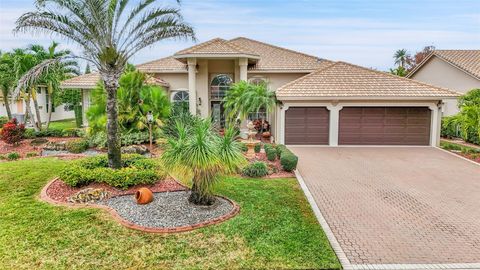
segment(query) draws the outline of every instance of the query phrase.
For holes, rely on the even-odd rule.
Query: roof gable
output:
[[[278,99],[290,97],[295,97],[299,98],[304,97],[329,97],[333,98],[350,97],[378,97],[393,98],[426,97],[456,97],[460,95],[453,91],[446,89],[437,87],[409,79],[351,64],[343,62],[335,62],[285,85],[279,88],[276,92]]]
[[[436,50],[432,52],[407,75],[408,78],[412,77],[415,73],[419,70],[434,56],[435,56],[444,61],[468,74],[480,80],[480,50]]]
[[[230,43],[226,40],[219,38],[214,39],[210,40],[185,49],[177,52],[173,55],[176,57],[184,55],[212,54],[238,54],[253,55],[257,55],[248,49],[238,45]]]

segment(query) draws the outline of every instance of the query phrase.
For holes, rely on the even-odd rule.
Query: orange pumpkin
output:
[[[135,192],[135,198],[137,202],[137,204],[147,204],[153,201],[153,194],[151,190],[147,188],[141,188]]]

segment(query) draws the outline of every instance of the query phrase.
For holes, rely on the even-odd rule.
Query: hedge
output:
[[[277,145],[276,150],[278,155],[280,159],[280,163],[283,169],[290,172],[296,169],[298,162],[298,157],[289,150],[286,146],[282,145]]]
[[[166,175],[162,170],[160,165],[154,160],[146,158],[140,155],[122,155],[122,168],[118,169],[114,169],[108,168],[108,160],[106,155],[102,155],[74,161],[71,163],[60,172],[60,178],[68,185],[76,187],[86,185],[93,182],[101,183],[105,183],[114,187],[126,189],[128,187],[140,184],[153,184],[159,180],[164,179]]]

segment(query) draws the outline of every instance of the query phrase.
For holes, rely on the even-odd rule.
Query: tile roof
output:
[[[69,89],[76,88],[90,89],[94,88],[99,81],[100,79],[100,74],[96,72],[92,73],[91,73],[78,76],[65,80],[61,83],[61,87]]]
[[[61,85],[62,88],[71,89],[75,88],[86,89],[93,89],[101,79],[100,75],[97,71],[93,73],[85,74],[68,79],[62,82]],[[168,87],[171,85],[163,79],[153,77],[147,74],[145,82],[151,85],[156,85],[164,87]]]
[[[480,79],[480,50],[435,50],[428,56],[407,75],[407,77],[410,77],[426,63],[432,56],[436,56],[440,58],[454,66],[475,77]]]
[[[322,67],[331,61],[318,58],[318,57],[309,55],[299,52],[250,39],[243,37],[239,37],[229,41],[230,44],[233,44],[247,48],[260,56],[260,58],[256,64],[248,69],[252,70],[315,70]]]
[[[136,68],[141,71],[147,73],[151,73],[174,72],[187,72],[187,68],[186,64],[178,60],[171,56],[155,60],[148,62],[142,64],[136,65]]]
[[[343,62],[336,62],[302,77],[279,88],[276,92],[277,98],[282,99],[290,97],[298,97],[323,98],[327,97],[336,98],[346,97],[350,98],[361,97],[395,98],[424,97],[456,97],[461,94],[447,89],[437,87],[409,79],[404,78],[359,66]]]
[[[177,52],[174,56],[198,54],[245,54],[259,56],[248,49],[241,46],[220,38],[216,38],[205,42],[201,43],[186,49]]]

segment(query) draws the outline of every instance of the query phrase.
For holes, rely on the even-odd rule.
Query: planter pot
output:
[[[262,135],[264,138],[270,138],[271,137],[271,133],[269,132],[263,132]]]
[[[147,188],[141,188],[135,192],[135,197],[137,204],[147,204],[153,201],[153,194],[151,190]]]

